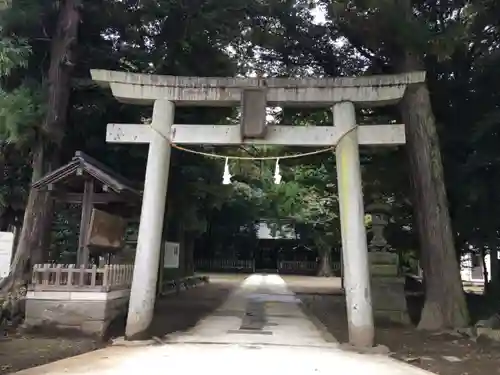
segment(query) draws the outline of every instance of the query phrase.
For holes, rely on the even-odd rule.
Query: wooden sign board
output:
[[[179,268],[180,248],[180,243],[169,242],[165,242],[164,247],[164,268]]]
[[[110,214],[101,210],[93,209],[90,222],[86,245],[93,248],[118,249],[123,248],[126,229],[127,224],[125,219],[119,216]]]
[[[0,232],[0,279],[9,276],[12,255],[14,240],[14,233],[10,232]]]

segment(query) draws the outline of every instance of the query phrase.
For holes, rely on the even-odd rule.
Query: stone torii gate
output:
[[[367,246],[359,155],[359,145],[399,145],[405,143],[405,125],[381,125],[357,126],[354,106],[369,107],[396,104],[403,96],[407,85],[425,81],[425,72],[380,76],[310,79],[260,78],[209,78],[162,76],[99,70],[91,70],[92,79],[103,86],[111,88],[113,94],[120,102],[143,105],[154,105],[152,124],[108,124],[106,141],[121,143],[149,143],[149,148],[145,178],[143,200],[126,331],[126,339],[138,339],[148,328],[152,319],[159,262],[170,159],[171,144],[201,144],[224,145],[256,144],[321,147],[337,145],[336,152],[338,187],[349,336],[350,343],[357,346],[373,346],[374,328]],[[266,126],[266,105],[271,106],[332,107],[334,126]],[[241,125],[174,125],[174,106],[237,106],[242,105]]]

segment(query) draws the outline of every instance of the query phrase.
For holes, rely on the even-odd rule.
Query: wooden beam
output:
[[[125,202],[130,200],[130,197],[126,197],[111,193],[93,193],[92,204],[105,204],[119,202]],[[58,193],[53,195],[53,198],[60,202],[71,203],[77,203],[81,204],[83,200],[83,193]]]
[[[82,210],[80,227],[79,238],[79,243],[77,257],[77,266],[87,266],[89,259],[89,250],[87,246],[87,238],[90,222],[91,215],[93,206],[94,184],[94,179],[87,179],[85,181],[83,197],[82,204]]]
[[[343,133],[337,126],[268,126],[265,139],[242,139],[240,125],[173,125],[170,138],[174,143],[187,145],[192,144],[232,145],[247,144],[282,145],[309,147],[327,147],[337,144]],[[373,125],[359,126],[357,130],[358,136],[359,145],[400,145],[406,143],[404,124],[390,124],[388,125]],[[108,124],[106,141],[112,143],[149,143],[151,131],[155,131],[149,125],[131,124]]]
[[[150,125],[142,124],[108,124],[107,127],[106,142],[113,143],[150,143],[150,135],[153,130]]]

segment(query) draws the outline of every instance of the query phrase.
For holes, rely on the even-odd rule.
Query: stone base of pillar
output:
[[[371,278],[372,301],[374,313],[374,318],[378,321],[387,321],[402,324],[410,324],[411,322],[408,312],[405,293],[404,289],[405,279],[399,276],[398,255],[393,253],[381,252],[370,252],[369,256],[370,260]]]

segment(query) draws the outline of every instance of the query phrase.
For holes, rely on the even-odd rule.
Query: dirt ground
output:
[[[34,335],[28,335],[14,334],[0,340],[0,374],[6,374],[28,368],[91,351],[102,347],[102,343],[88,338],[77,338],[45,337]]]
[[[212,312],[224,302],[230,293],[245,276],[223,276],[212,279],[210,284],[182,292],[178,296],[172,295],[165,297],[158,301],[154,318],[150,331],[152,336],[162,337],[166,334],[186,330],[196,325],[198,321]],[[73,336],[63,337],[54,335],[27,335],[11,332],[8,336],[0,339],[0,375],[6,374],[73,356],[101,348],[109,343],[87,337],[79,337]],[[123,335],[124,322],[117,322],[113,328],[111,337]]]
[[[377,343],[389,347],[394,357],[441,375],[489,375],[500,374],[500,344],[483,341],[476,342],[463,337],[452,335],[439,335],[420,332],[411,327],[378,324],[376,332]],[[237,285],[244,279],[246,275],[231,275],[211,275],[211,284],[186,291],[177,296],[171,295],[158,301],[155,316],[150,331],[152,336],[161,337],[169,333],[186,330],[194,326],[201,319],[220,306]],[[0,338],[0,375],[39,365],[101,348],[108,343],[84,337],[55,337],[36,335],[23,335],[12,332],[6,338]],[[308,312],[321,321],[340,343],[347,341],[347,325],[344,299],[340,290],[340,280],[336,278],[322,278],[291,276],[285,276],[288,285],[303,302]],[[118,322],[112,331],[112,336],[123,335],[124,322]]]
[[[418,331],[413,327],[383,324],[377,321],[376,338],[377,343],[387,346],[391,351],[391,356],[440,375],[489,375],[500,374],[500,344],[482,338],[476,342],[457,334],[435,334]],[[291,289],[295,291],[308,310],[322,322],[330,332],[340,343],[348,342],[347,321],[344,296],[340,295],[338,288],[320,287],[320,293],[310,294],[309,290],[314,290],[314,280],[310,280],[312,284],[308,287],[302,282],[295,288],[291,282]],[[409,306],[419,305],[409,300]]]

